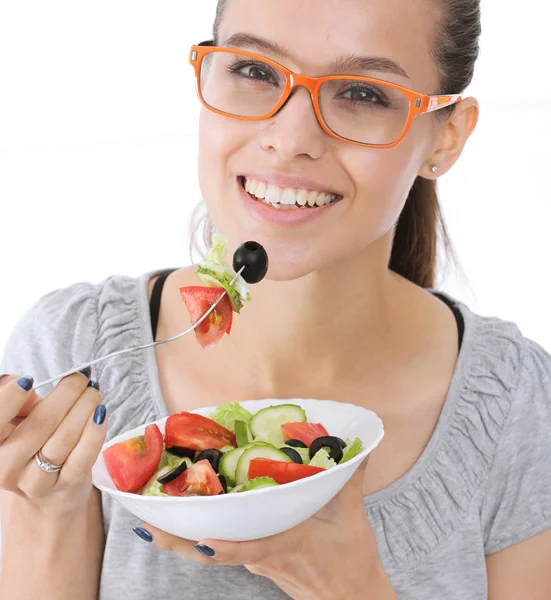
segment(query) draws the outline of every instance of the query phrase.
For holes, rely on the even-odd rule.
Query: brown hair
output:
[[[445,256],[458,267],[457,261],[439,204],[436,181],[417,177],[411,189],[395,228],[389,268],[421,287],[434,289],[438,262],[438,245],[442,244]],[[436,33],[432,54],[439,70],[441,81],[439,94],[461,94],[472,80],[475,64],[479,54],[479,40],[481,32],[480,0],[435,0],[441,3],[442,15]],[[194,214],[194,232],[203,224],[204,244],[209,247],[215,227],[206,214],[201,216],[197,210]],[[221,19],[228,0],[218,0],[212,38],[217,42]],[[436,112],[437,118],[448,118],[454,112],[453,107]]]

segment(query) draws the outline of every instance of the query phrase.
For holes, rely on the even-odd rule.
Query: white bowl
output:
[[[262,399],[239,403],[253,414],[265,407],[290,403],[299,405],[306,411],[308,422],[323,424],[330,435],[353,439],[357,437],[363,441],[364,451],[349,461],[313,476],[290,483],[246,492],[207,497],[154,497],[122,492],[116,489],[107,471],[101,454],[93,468],[93,484],[102,491],[112,496],[130,512],[143,521],[169,533],[189,540],[214,539],[229,541],[248,541],[262,538],[286,531],[311,517],[329,502],[344,486],[352,476],[365,458],[380,442],[384,434],[382,421],[373,412],[354,405],[326,400],[282,399]],[[146,424],[116,437],[104,445],[103,449],[123,440],[143,434]],[[190,411],[207,417],[216,407],[209,407]],[[166,418],[155,422],[164,434]]]

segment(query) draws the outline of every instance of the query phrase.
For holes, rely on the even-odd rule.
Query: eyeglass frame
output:
[[[298,87],[305,87],[310,93],[317,120],[324,131],[333,138],[358,146],[381,149],[394,148],[402,142],[408,132],[415,117],[419,115],[426,114],[457,104],[462,98],[461,94],[449,95],[429,95],[416,92],[408,88],[386,81],[370,77],[345,75],[333,75],[316,77],[296,73],[277,62],[259,54],[244,50],[222,46],[215,46],[213,41],[206,41],[191,47],[189,61],[194,68],[196,77],[196,89],[198,97],[203,106],[214,113],[246,121],[259,121],[268,119],[276,115],[289,99],[294,89]],[[336,80],[354,80],[388,86],[400,92],[409,99],[409,114],[403,130],[399,137],[393,142],[389,144],[371,144],[354,141],[339,135],[329,128],[324,119],[319,102],[319,91],[325,82]],[[249,117],[237,115],[219,110],[208,104],[203,97],[201,90],[201,67],[203,59],[209,54],[215,52],[238,54],[250,58],[257,59],[281,71],[286,76],[286,85],[278,102],[272,110],[264,115],[256,117]]]

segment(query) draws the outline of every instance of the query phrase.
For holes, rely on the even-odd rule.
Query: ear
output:
[[[442,122],[441,128],[431,155],[423,165],[418,175],[428,179],[435,179],[448,171],[455,163],[462,153],[467,141],[477,125],[479,114],[479,104],[475,98],[466,98],[457,104],[453,113],[446,121]],[[437,167],[436,173],[431,170],[433,166]],[[433,118],[438,118],[435,114]]]

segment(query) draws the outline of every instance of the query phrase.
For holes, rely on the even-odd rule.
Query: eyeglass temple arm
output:
[[[435,111],[455,104],[462,100],[462,95],[437,95],[435,96],[428,96],[428,106],[426,110],[427,113]]]

